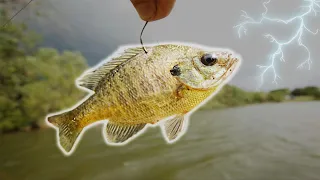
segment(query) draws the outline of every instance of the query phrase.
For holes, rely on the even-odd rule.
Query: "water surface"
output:
[[[20,133],[7,135],[0,137],[0,180],[54,180],[58,179],[65,180],[149,180],[249,180],[320,180],[320,102],[314,102],[303,103],[267,104],[211,111],[198,111],[191,118],[188,131],[176,144],[167,145],[163,139],[159,128],[150,128],[147,132],[124,147],[111,147],[104,144],[100,128],[94,128],[86,132],[77,149],[71,157],[64,157],[56,146],[55,139],[55,133],[52,129],[29,133]]]

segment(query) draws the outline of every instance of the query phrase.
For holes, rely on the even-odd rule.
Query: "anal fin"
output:
[[[165,134],[169,141],[169,142],[173,142],[173,141],[177,140],[177,138],[182,136],[183,135],[182,131],[185,125],[185,122],[184,115],[178,115],[174,117],[173,118],[166,121],[163,126]]]
[[[111,122],[109,121],[106,126],[105,129],[106,132],[105,137],[108,142],[115,143],[121,143],[126,141],[131,138],[136,134],[142,130],[145,126],[147,124],[142,124],[130,125],[117,123]]]

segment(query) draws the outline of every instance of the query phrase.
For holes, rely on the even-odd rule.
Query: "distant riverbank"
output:
[[[288,99],[280,102],[269,102],[267,101],[263,102],[259,102],[244,104],[231,105],[222,104],[218,102],[214,98],[206,104],[199,108],[198,111],[210,111],[232,108],[249,106],[263,104],[277,104],[293,102],[291,103],[299,102],[303,102],[318,101],[320,100],[316,100],[312,97],[308,96],[302,96],[300,97],[296,97],[292,99]],[[36,131],[42,129],[46,129],[51,128],[45,123],[44,119],[41,121],[37,121],[36,125],[31,126],[26,126],[19,129],[16,129],[12,131],[8,131],[4,133],[8,134],[6,133],[25,132],[29,132]]]
[[[245,91],[237,87],[229,85],[225,85],[221,91],[208,102],[203,106],[199,109],[204,109],[206,110],[233,107],[243,106],[251,104],[274,103],[288,102],[292,102],[311,101],[320,100],[320,91],[318,87],[312,87],[298,88],[290,91],[289,89],[283,89],[273,90],[269,92],[253,92]]]

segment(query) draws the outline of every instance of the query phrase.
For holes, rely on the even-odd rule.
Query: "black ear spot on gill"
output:
[[[175,65],[170,71],[171,75],[174,76],[179,76],[181,73],[181,71],[178,65]]]

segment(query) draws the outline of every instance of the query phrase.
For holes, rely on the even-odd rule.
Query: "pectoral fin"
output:
[[[180,83],[177,87],[176,92],[175,90],[175,95],[177,99],[180,99],[184,97],[183,94],[183,90],[187,89],[187,87],[185,85],[181,84]]]
[[[108,142],[115,143],[121,143],[126,141],[142,130],[145,126],[146,124],[129,125],[116,123],[112,122],[109,121],[106,126],[105,130],[106,132],[105,137]]]
[[[165,134],[167,137],[169,141],[169,142],[173,142],[175,140],[179,137],[183,135],[182,131],[184,127],[185,123],[184,121],[185,121],[184,115],[178,115],[173,118],[166,121],[163,126]]]

